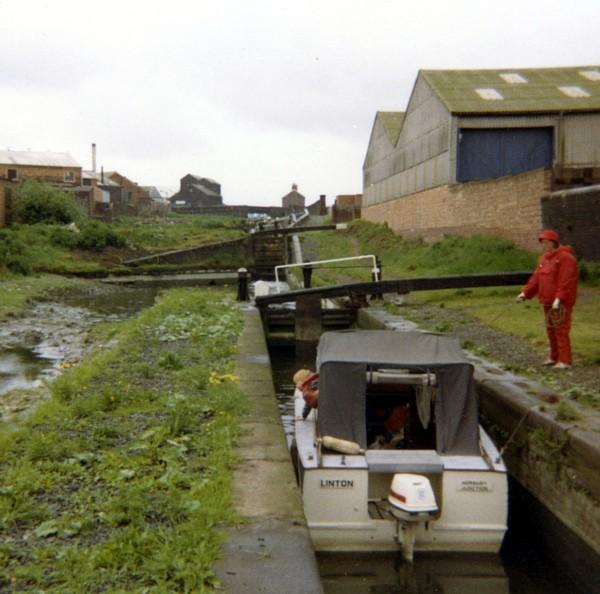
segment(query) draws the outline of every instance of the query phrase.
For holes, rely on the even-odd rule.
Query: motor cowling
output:
[[[391,508],[391,512],[397,519],[411,522],[426,521],[436,514],[439,510],[431,484],[428,478],[421,475],[403,473],[394,475],[390,487],[388,498]]]

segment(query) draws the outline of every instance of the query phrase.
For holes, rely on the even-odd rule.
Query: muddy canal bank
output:
[[[35,302],[19,316],[6,319],[0,323],[0,419],[6,420],[25,413],[48,395],[47,382],[55,378],[64,370],[76,365],[93,350],[107,346],[107,340],[94,335],[94,330],[99,324],[123,321],[153,303],[158,291],[152,288],[135,289],[90,283],[86,286],[56,293],[46,300]]]

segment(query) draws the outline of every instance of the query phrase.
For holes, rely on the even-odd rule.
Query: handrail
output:
[[[379,282],[379,273],[380,271],[377,265],[377,260],[375,255],[363,255],[359,256],[340,258],[308,262],[282,265],[275,266],[275,274],[276,292],[280,294],[279,271],[281,269],[285,269],[301,267],[302,268],[312,267],[313,265],[354,260],[369,258],[373,260],[373,267],[371,271],[374,277],[374,282]]]

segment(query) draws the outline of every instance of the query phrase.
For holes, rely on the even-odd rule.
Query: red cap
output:
[[[538,237],[538,241],[547,240],[553,241],[554,242],[558,244],[559,242],[559,238],[558,234],[554,231],[550,229],[546,229],[540,233]]]

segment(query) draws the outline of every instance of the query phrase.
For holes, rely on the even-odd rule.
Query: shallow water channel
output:
[[[592,594],[600,591],[599,583],[594,583],[588,560],[584,555],[583,546],[561,527],[545,509],[514,480],[509,481],[509,529],[499,555],[465,555],[417,554],[414,563],[403,562],[399,555],[381,554],[318,554],[318,562],[325,594],[565,594]],[[294,347],[276,347],[270,353],[278,404],[287,438],[291,442],[293,431],[293,384],[291,379],[295,370],[308,366],[314,367],[314,352],[296,354]]]

